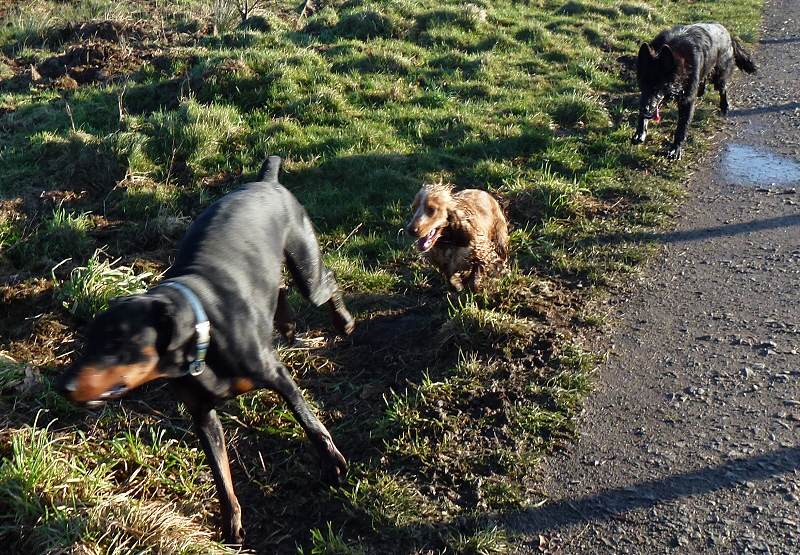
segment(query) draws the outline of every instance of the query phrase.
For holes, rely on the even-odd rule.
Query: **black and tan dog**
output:
[[[641,44],[637,62],[638,79],[641,93],[638,123],[633,142],[642,143],[646,140],[648,120],[660,121],[660,108],[663,103],[673,98],[678,102],[679,118],[673,143],[668,155],[670,159],[681,159],[682,149],[694,113],[696,99],[704,94],[707,80],[711,82],[720,94],[720,110],[725,115],[729,109],[727,85],[735,66],[749,73],[755,73],[756,67],[749,54],[736,39],[732,37],[725,27],[717,23],[702,23],[690,25],[680,25],[660,32],[651,43]]]
[[[263,165],[258,182],[246,184],[206,209],[188,230],[165,280],[145,294],[120,299],[96,318],[89,330],[85,354],[60,378],[59,387],[74,402],[90,402],[115,398],[144,383],[161,378],[169,380],[176,395],[187,407],[213,473],[220,501],[225,540],[236,544],[242,541],[241,509],[233,488],[223,432],[214,408],[222,401],[257,388],[269,388],[282,395],[320,454],[324,480],[335,484],[346,470],[346,461],[335,446],[328,431],[313,414],[286,368],[278,361],[272,347],[273,317],[280,331],[291,340],[294,329],[281,277],[284,260],[300,292],[318,306],[328,304],[337,333],[346,335],[352,332],[354,321],[342,302],[333,274],[323,265],[314,231],[304,208],[277,180],[280,158],[272,157]]]

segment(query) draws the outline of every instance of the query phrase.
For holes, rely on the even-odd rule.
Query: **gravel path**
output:
[[[692,198],[682,210],[676,230],[654,236],[664,245],[660,257],[646,272],[634,293],[614,306],[619,323],[614,334],[613,355],[598,377],[598,389],[588,402],[579,443],[572,450],[547,460],[543,486],[551,498],[544,506],[507,519],[509,528],[526,533],[528,552],[581,553],[800,553],[800,214],[800,3],[796,0],[767,0],[761,44],[756,53],[761,71],[753,77],[739,72],[731,92],[734,111],[723,126],[720,150],[695,173],[688,185]]]

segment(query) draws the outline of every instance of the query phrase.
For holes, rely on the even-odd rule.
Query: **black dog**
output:
[[[336,331],[345,336],[353,331],[354,321],[342,302],[335,279],[322,262],[316,237],[306,212],[293,195],[277,181],[280,158],[271,156],[262,168],[258,182],[246,184],[206,209],[188,230],[165,280],[145,294],[119,299],[90,326],[85,354],[60,378],[59,387],[75,403],[116,398],[139,385],[160,378],[169,379],[178,398],[186,405],[212,470],[220,501],[225,540],[239,544],[243,539],[240,506],[234,492],[221,424],[213,408],[224,400],[257,388],[272,388],[284,398],[320,454],[324,479],[335,484],[346,470],[346,462],[334,444],[329,432],[315,417],[286,368],[277,360],[272,348],[273,316],[280,330],[290,339],[294,329],[280,276],[284,259],[300,292],[317,306],[328,303]]]
[[[696,98],[704,95],[706,81],[710,81],[720,94],[720,110],[724,115],[728,112],[727,84],[735,65],[747,73],[755,73],[756,67],[749,54],[736,39],[732,38],[726,28],[716,23],[704,23],[684,26],[680,25],[661,32],[650,44],[642,44],[638,56],[637,67],[638,79],[641,92],[639,117],[636,133],[633,138],[633,143],[642,143],[646,140],[648,120],[660,121],[660,105],[672,98],[676,98],[679,109],[679,120],[672,147],[668,155],[670,159],[681,159],[682,147],[688,132],[688,127],[693,117]]]

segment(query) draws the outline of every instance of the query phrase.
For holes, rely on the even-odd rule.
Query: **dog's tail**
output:
[[[258,182],[278,183],[278,176],[281,162],[281,158],[277,156],[269,156],[262,165],[257,178]]]
[[[738,68],[750,74],[757,72],[757,67],[750,54],[736,38],[732,38],[732,42],[733,46],[735,63]]]

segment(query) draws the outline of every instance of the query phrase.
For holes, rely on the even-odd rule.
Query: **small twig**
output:
[[[56,282],[55,271],[55,270],[64,264],[72,260],[72,258],[71,257],[63,260],[54,266],[51,270],[51,276],[54,282],[55,280]]]
[[[74,132],[76,132],[76,127],[75,122],[73,117],[73,113],[71,107],[69,103],[65,101],[65,105],[67,114],[70,120],[73,133]]]
[[[241,467],[244,471],[249,481],[252,482],[254,481],[252,476],[249,471],[246,465],[244,464],[235,444],[231,443],[230,447],[231,447],[235,454],[238,462]]]
[[[342,242],[335,250],[335,252],[338,252],[355,233],[363,226],[363,222],[361,222],[348,234]]]
[[[125,115],[124,110],[123,98],[127,90],[127,81],[123,87],[122,91],[118,94],[118,103],[119,121],[121,125],[124,120]]]
[[[299,17],[302,18],[313,14],[316,10],[316,6],[314,0],[304,0],[302,4],[302,8]]]

